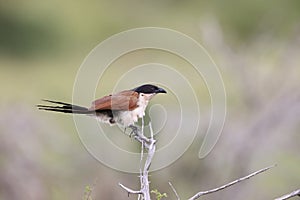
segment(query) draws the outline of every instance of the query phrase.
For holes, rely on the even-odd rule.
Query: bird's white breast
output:
[[[131,111],[120,111],[117,117],[117,123],[118,123],[126,127],[127,127],[134,124],[134,123],[138,121],[138,119],[143,117],[145,115],[145,111],[150,99],[155,95],[153,94],[140,94],[139,97],[139,99],[137,103],[138,107]]]

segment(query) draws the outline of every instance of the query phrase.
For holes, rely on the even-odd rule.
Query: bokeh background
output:
[[[83,147],[76,132],[72,117],[68,116],[37,111],[35,106],[43,98],[51,98],[70,102],[76,73],[87,54],[99,43],[114,34],[136,27],[155,26],[174,29],[189,35],[204,46],[218,65],[224,80],[227,94],[227,117],[223,132],[215,148],[205,159],[199,160],[197,156],[203,135],[199,135],[193,144],[183,156],[172,165],[151,174],[151,188],[168,193],[168,199],[176,199],[168,184],[170,180],[184,200],[199,191],[213,188],[277,162],[277,167],[268,172],[225,190],[205,197],[205,199],[271,199],[298,188],[300,183],[300,133],[300,86],[300,2],[296,0],[238,1],[233,0],[225,1],[184,1],[172,0],[150,1],[141,0],[85,1],[39,1],[35,0],[23,1],[0,1],[0,142],[0,199],[83,199],[86,186],[93,186],[92,199],[136,199],[136,196],[128,196],[118,185],[119,181],[132,188],[139,188],[138,178],[136,174],[129,174],[113,170],[97,162]],[[209,118],[209,109],[203,110],[203,129]],[[99,95],[108,93],[110,88],[103,83]],[[160,57],[155,54],[144,52],[149,57]],[[209,106],[209,101],[204,100],[201,104]],[[131,59],[140,58],[134,55]]]

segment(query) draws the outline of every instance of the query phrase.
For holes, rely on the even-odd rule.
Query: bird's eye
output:
[[[141,94],[141,96],[144,96],[144,94]]]

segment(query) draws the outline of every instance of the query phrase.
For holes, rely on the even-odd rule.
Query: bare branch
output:
[[[148,150],[148,155],[146,160],[145,163],[142,176],[142,184],[143,186],[141,190],[143,192],[143,196],[145,200],[151,200],[150,195],[150,189],[149,185],[148,172],[154,155],[156,150],[156,144],[155,146],[156,141],[153,137],[153,132],[151,122],[149,122],[149,125],[151,134],[151,138],[146,138],[150,141],[149,142],[148,146],[145,145],[145,146]]]
[[[189,199],[190,200],[194,200],[200,198],[201,196],[209,194],[214,193],[227,188],[242,181],[246,180],[252,177],[268,170],[271,168],[275,167],[277,165],[273,165],[268,167],[267,167],[250,174],[244,177],[238,179],[229,183],[214,189],[199,192]]]
[[[171,182],[168,182],[171,188],[175,194],[175,195],[177,199],[178,200],[180,200],[180,198],[176,190],[172,184]]]
[[[297,190],[296,190],[290,193],[275,199],[276,200],[285,200],[296,196],[300,196],[300,189],[299,189]]]
[[[144,135],[137,132],[134,136],[134,140],[135,139],[141,143],[142,145],[148,149],[149,149],[149,147],[150,139],[145,136]]]
[[[119,182],[119,186],[123,188],[123,189],[127,191],[129,197],[130,194],[142,194],[142,191],[138,190],[140,191],[133,190],[127,187],[120,183]]]
[[[139,176],[140,180],[140,188],[143,188],[143,176],[142,167],[144,155],[144,142],[141,142],[141,149],[140,164],[140,170],[139,168],[140,174]],[[144,136],[144,118],[142,118],[142,124],[141,131],[141,135]],[[138,200],[141,200],[142,199],[142,195],[140,193],[138,196]]]
[[[156,144],[155,146],[156,140],[153,138],[154,136],[152,127],[151,122],[149,124],[151,136],[150,138],[145,137],[143,133],[135,132],[134,138],[141,143],[142,147],[141,151],[141,159],[140,163],[141,165],[143,156],[144,150],[144,148],[146,148],[148,152],[147,158],[144,165],[143,169],[143,171],[141,166],[140,168],[140,181],[141,189],[138,191],[136,191],[126,187],[120,183],[119,184],[122,188],[128,192],[128,196],[130,194],[137,194],[139,195],[138,199],[151,200],[150,198],[149,175],[149,169],[154,155],[156,150]],[[143,132],[144,127],[143,125],[142,130]]]

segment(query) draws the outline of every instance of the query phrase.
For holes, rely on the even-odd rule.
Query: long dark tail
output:
[[[47,100],[43,99],[43,101],[55,104],[57,105],[37,105],[38,109],[41,110],[57,112],[67,113],[80,114],[89,114],[94,112],[95,111],[91,111],[87,108],[62,102],[50,100]]]

